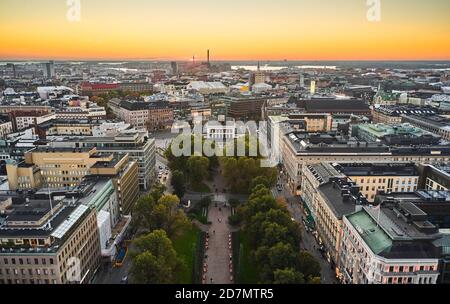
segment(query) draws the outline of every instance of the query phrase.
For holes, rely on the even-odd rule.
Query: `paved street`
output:
[[[153,133],[150,136],[154,138],[155,138],[155,145],[157,149],[162,149],[164,150],[168,148],[171,142],[178,134],[172,134],[170,130],[163,130],[165,131],[161,131]]]
[[[289,190],[285,188],[283,183],[283,188],[281,192],[276,189],[272,189],[272,193],[276,198],[280,197],[284,197],[286,200],[288,209],[291,214],[292,218],[299,223],[300,223],[302,235],[302,240],[300,245],[302,249],[307,251],[313,255],[317,259],[321,266],[321,279],[323,284],[334,284],[338,283],[336,278],[335,273],[331,266],[318,249],[319,247],[315,238],[311,232],[306,231],[305,227],[302,220],[306,217],[302,209],[300,199],[297,197],[292,196]]]
[[[221,202],[216,208],[214,202],[209,209],[208,219],[212,224],[209,230],[209,249],[205,252],[208,257],[205,261],[208,270],[206,274],[206,284],[230,284],[230,257],[229,240],[230,228],[228,224],[228,218],[230,215],[230,208],[225,208]]]
[[[94,284],[122,284],[122,279],[126,277],[130,280],[130,276],[129,274],[132,264],[130,256],[129,257],[130,248],[128,254],[124,262],[122,267],[113,267],[110,263],[106,266],[102,266],[97,273],[94,280]]]
[[[165,186],[166,190],[165,194],[169,194],[173,193],[173,188],[171,184],[172,173],[168,167],[168,161],[162,156],[157,153],[156,156],[156,165],[157,175],[161,171],[169,170],[168,174],[163,174],[159,179],[158,177],[159,182]],[[161,166],[164,169],[160,169]]]

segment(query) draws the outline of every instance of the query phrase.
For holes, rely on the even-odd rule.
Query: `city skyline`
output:
[[[450,2],[444,0],[420,1],[382,1],[380,22],[372,22],[367,19],[368,4],[361,0],[331,1],[327,0],[322,2],[281,0],[276,3],[268,1],[229,1],[225,3],[197,0],[189,2],[174,0],[149,4],[131,0],[124,4],[119,1],[81,1],[80,20],[72,23],[67,17],[68,7],[66,1],[46,0],[41,1],[5,0],[0,5],[0,28],[4,34],[0,60],[39,60],[44,59],[67,60],[189,60],[194,55],[200,60],[205,59],[206,49],[211,49],[212,60],[446,60],[450,59],[450,25],[447,21]]]

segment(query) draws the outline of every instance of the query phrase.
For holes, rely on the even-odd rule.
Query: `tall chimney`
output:
[[[208,48],[207,53],[207,62],[209,66],[210,63],[210,51]]]

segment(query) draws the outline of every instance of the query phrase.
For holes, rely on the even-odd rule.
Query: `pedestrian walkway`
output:
[[[207,284],[230,284],[232,275],[230,269],[232,253],[230,239],[230,228],[228,224],[228,218],[231,213],[230,208],[223,207],[223,204],[217,204],[217,208],[214,202],[210,207],[208,215],[208,218],[211,223],[209,231],[208,248],[205,253],[207,257],[205,260],[206,271],[205,282]]]

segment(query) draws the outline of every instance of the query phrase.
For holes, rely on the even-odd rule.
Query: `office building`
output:
[[[431,190],[435,190],[439,191],[441,190],[450,191],[450,163],[444,163],[440,164],[438,163],[433,165],[427,164],[422,164],[418,167],[421,173],[421,178],[419,183],[420,185],[420,189]]]
[[[113,137],[96,137],[86,136],[56,137],[49,140],[49,147],[67,147],[72,149],[77,148],[96,148],[99,153],[119,153],[128,154],[131,160],[136,162],[138,165],[138,169],[139,185],[141,190],[148,190],[154,181],[154,178],[156,174],[156,154],[155,141],[153,138],[149,138],[148,132],[145,131],[127,130]]]
[[[384,142],[389,145],[437,145],[441,142],[441,137],[432,133],[425,131],[424,130],[405,123],[405,124],[396,125],[376,124],[360,124],[352,126],[352,135],[358,137],[361,141],[376,142]]]
[[[43,73],[45,78],[50,79],[54,78],[55,76],[55,72],[54,61],[50,61],[48,62],[43,64]]]
[[[95,209],[82,204],[71,199],[59,199],[55,198],[50,201],[48,196],[43,198],[42,194],[35,197],[9,197],[8,209],[0,217],[0,284],[86,284],[90,282],[99,266],[101,253],[100,239]]]

